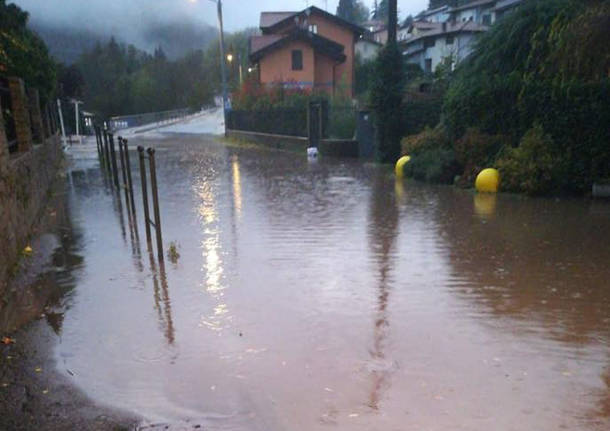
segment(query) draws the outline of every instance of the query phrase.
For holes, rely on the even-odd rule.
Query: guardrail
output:
[[[122,116],[113,117],[108,120],[108,125],[109,129],[114,131],[129,128],[144,126],[149,124],[170,122],[187,116],[194,113],[194,109],[189,108],[174,110]]]

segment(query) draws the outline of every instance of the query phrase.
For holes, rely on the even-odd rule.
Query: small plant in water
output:
[[[178,251],[178,247],[176,243],[177,242],[172,241],[169,246],[168,253],[167,251],[168,257],[172,263],[176,264],[179,258],[180,258],[180,254]]]

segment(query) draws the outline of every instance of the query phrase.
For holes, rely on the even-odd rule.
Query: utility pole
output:
[[[388,43],[396,43],[397,39],[397,0],[389,0],[388,9]]]
[[[217,4],[217,10],[219,25],[219,35],[220,51],[221,73],[222,86],[223,108],[223,117],[225,125],[225,134],[226,136],[227,124],[227,116],[228,102],[227,85],[225,65],[224,40],[223,24],[222,11],[222,0],[216,0]]]

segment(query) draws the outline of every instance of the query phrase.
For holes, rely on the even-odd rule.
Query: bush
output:
[[[330,108],[329,119],[329,137],[337,139],[351,139],[355,136],[356,122],[356,112],[352,106],[338,106],[333,103]]]
[[[533,139],[531,129],[543,129],[549,136],[543,142],[548,152],[561,157],[562,176],[553,174],[552,186],[543,178],[550,173],[542,159],[537,162],[540,178],[531,180],[533,184],[512,183],[511,188],[538,193],[548,190],[584,193],[589,190],[592,183],[610,177],[610,102],[610,77],[608,73],[608,25],[610,21],[610,1],[539,0],[524,3],[520,8],[498,22],[479,39],[472,54],[460,64],[445,98],[443,109],[443,121],[452,140],[463,136],[469,126],[491,135],[503,135],[515,145],[524,136]],[[506,168],[513,172],[508,166],[528,150],[528,145],[514,152],[508,151],[502,158]],[[488,160],[494,157],[497,147],[491,144],[486,148]],[[463,149],[456,147],[456,156],[464,164]],[[472,171],[469,166],[465,166],[467,177]]]
[[[448,184],[452,183],[455,175],[459,173],[459,166],[456,161],[454,151],[451,147],[446,132],[441,126],[431,130],[428,126],[425,130],[418,134],[405,137],[402,141],[402,153],[411,155],[411,161],[405,165],[404,171],[405,175],[419,180],[436,183],[443,183]]]
[[[449,184],[453,183],[454,178],[459,172],[459,167],[455,159],[454,151],[450,149],[438,148],[432,148],[418,153],[412,157],[410,162],[405,165],[404,174],[408,176],[427,182]]]
[[[450,149],[450,144],[446,132],[441,126],[439,126],[433,129],[427,127],[421,132],[417,134],[407,136],[403,138],[401,143],[402,147],[402,154],[414,155],[420,152],[426,151],[439,148]]]
[[[472,186],[477,174],[483,169],[492,165],[495,161],[499,153],[504,147],[509,146],[510,141],[507,137],[500,135],[490,135],[482,132],[477,128],[469,128],[461,138],[455,142],[454,146],[456,160],[463,169],[459,184],[463,186]]]
[[[507,148],[497,162],[497,167],[501,175],[501,186],[503,190],[519,192],[524,192],[531,195],[537,195],[555,192],[561,182],[562,162],[553,151],[554,144],[552,139],[539,124],[535,124],[532,128],[527,131],[517,148]]]

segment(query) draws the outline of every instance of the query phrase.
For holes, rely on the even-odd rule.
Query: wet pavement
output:
[[[300,154],[220,144],[209,137],[175,135],[170,138],[145,140],[135,137],[129,145],[153,145],[156,149],[164,245],[176,244],[179,258],[160,265],[146,247],[136,152],[131,152],[136,196],[137,228],[128,219],[124,197],[113,192],[99,167],[95,145],[73,150],[67,180],[70,220],[76,233],[70,247],[74,259],[58,282],[66,284],[61,317],[56,318],[57,345],[55,350],[58,372],[70,371],[70,380],[94,400],[147,418],[146,424],[197,424],[208,430],[588,430],[610,430],[610,204],[585,200],[530,199],[511,195],[483,196],[452,188],[395,181],[389,169],[354,161],[323,159],[312,163]]]

